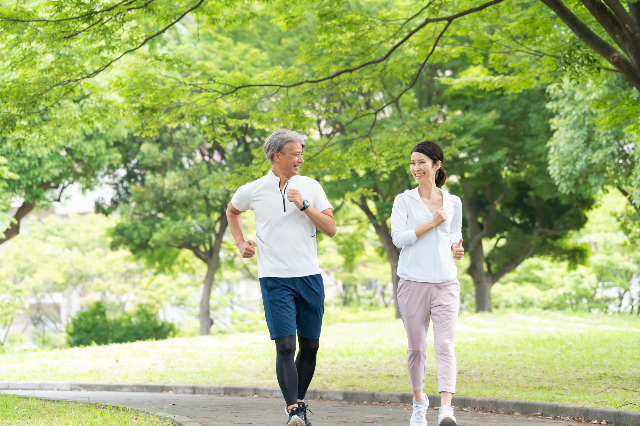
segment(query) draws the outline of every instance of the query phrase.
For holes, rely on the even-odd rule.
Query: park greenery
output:
[[[126,313],[121,316],[113,318],[108,316],[106,308],[102,302],[94,302],[87,310],[77,313],[69,322],[66,328],[68,342],[70,347],[97,345],[105,345],[113,343],[124,343],[145,340],[162,340],[175,335],[175,325],[167,321],[158,321],[157,314],[147,306],[139,305],[134,313]]]
[[[637,386],[640,332],[636,317],[622,314],[607,316],[570,312],[537,311],[523,313],[503,311],[491,313],[464,314],[459,317],[456,339],[456,355],[458,364],[457,395],[547,402],[638,411]],[[274,346],[264,329],[251,333],[215,335],[62,350],[8,353],[0,358],[0,365],[5,381],[97,382],[116,381],[124,383],[223,384],[276,387]],[[404,392],[409,391],[406,363],[406,336],[402,323],[395,320],[393,307],[377,309],[354,306],[327,312],[312,388]],[[437,383],[433,345],[429,344],[427,350],[425,393],[437,393]],[[431,330],[427,341],[432,342]]]
[[[6,394],[1,394],[0,399],[0,425],[5,426],[19,425],[24,426],[42,426],[57,425],[80,426],[101,426],[107,424],[146,426],[163,426],[173,424],[169,421],[150,414],[135,411],[120,407],[103,407],[80,403],[49,401],[28,397]]]
[[[340,231],[335,241],[321,240],[320,256],[325,270],[342,283],[342,304],[390,305],[395,301],[399,252],[392,244],[388,220],[395,195],[414,186],[408,167],[408,154],[415,143],[428,139],[443,145],[449,180],[445,188],[463,200],[465,259],[459,265],[465,310],[489,311],[497,307],[640,313],[639,257],[634,245],[640,238],[640,3],[620,0],[433,1],[415,2],[278,0],[265,2],[103,0],[84,3],[32,0],[17,3],[0,0],[0,224],[0,286],[3,294],[0,321],[7,328],[16,312],[27,313],[44,325],[47,312],[34,303],[50,293],[81,290],[83,308],[100,299],[110,314],[133,315],[139,305],[184,307],[199,323],[198,334],[210,334],[216,312],[232,296],[211,295],[226,280],[255,276],[255,263],[239,259],[228,236],[225,209],[235,188],[264,174],[269,167],[260,150],[265,137],[278,127],[293,128],[309,136],[303,173],[320,181],[334,205]],[[104,183],[113,187],[115,196],[96,204],[96,211],[108,217],[77,218],[68,222],[32,221],[23,236],[28,214],[63,200],[68,188],[76,183],[86,191]],[[44,326],[40,338],[44,346],[61,344],[48,343]]]

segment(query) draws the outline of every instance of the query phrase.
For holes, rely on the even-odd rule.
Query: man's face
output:
[[[302,143],[291,141],[284,145],[282,149],[274,155],[278,168],[284,173],[292,175],[299,175],[300,167],[304,162],[302,157],[303,153],[303,148]]]

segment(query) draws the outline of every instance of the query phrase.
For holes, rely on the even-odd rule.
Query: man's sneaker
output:
[[[410,422],[410,426],[427,426],[426,413],[429,403],[428,397],[423,393],[423,400],[421,403],[417,403],[414,399],[413,406],[413,411]]]
[[[311,422],[308,419],[307,415],[307,411],[312,412],[304,402],[298,402],[298,406],[301,412],[301,417],[304,422],[304,426],[312,426]]]
[[[294,407],[290,410],[286,410],[289,417],[288,419],[287,426],[305,426],[305,422],[302,418],[303,416],[302,412],[299,407]]]
[[[440,408],[438,418],[438,426],[457,426],[457,422],[454,414],[453,407],[445,405]]]

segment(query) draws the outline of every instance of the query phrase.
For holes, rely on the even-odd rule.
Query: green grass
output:
[[[12,395],[0,394],[0,426],[56,426],[60,425],[71,426],[94,426],[113,425],[124,426],[128,425],[145,426],[159,426],[172,424],[154,416],[116,407],[108,407],[102,408],[80,403],[69,403],[45,401],[34,398],[28,398]]]
[[[458,372],[458,395],[552,402],[625,409],[640,411],[640,317],[577,315],[546,312],[500,313],[460,316],[456,341]],[[172,339],[163,341],[80,348],[32,353],[16,353],[0,356],[0,381],[68,381],[153,382],[277,386],[274,363],[275,350],[265,330],[251,333]],[[311,387],[323,388],[410,392],[405,362],[406,340],[402,322],[392,318],[392,311],[350,310],[346,312],[328,312],[321,342],[318,367]],[[426,393],[436,393],[435,361],[430,333],[427,360]],[[340,323],[339,318],[365,321]]]

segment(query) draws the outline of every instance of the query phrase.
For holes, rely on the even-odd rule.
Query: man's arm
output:
[[[307,216],[322,233],[332,238],[337,232],[337,228],[331,208],[326,209],[321,212],[311,206],[304,210],[304,212]],[[304,199],[299,191],[294,189],[289,189],[287,192],[287,197],[289,201],[294,203],[300,210],[303,206]]]
[[[226,211],[228,222],[232,235],[242,257],[245,258],[250,258],[254,256],[257,245],[254,241],[250,240],[245,241],[243,236],[242,227],[241,211],[237,210],[230,202]]]

